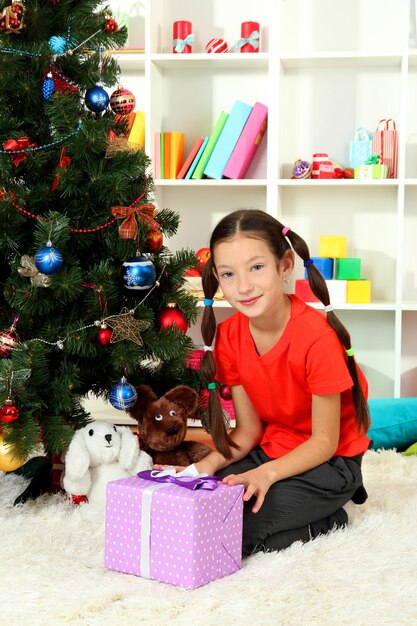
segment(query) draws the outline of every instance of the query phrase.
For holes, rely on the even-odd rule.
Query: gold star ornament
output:
[[[141,332],[150,326],[150,322],[142,320],[135,319],[132,313],[125,307],[120,311],[119,315],[106,318],[106,322],[113,332],[109,343],[116,343],[123,340],[128,340],[132,341],[141,347],[143,344],[143,340],[140,334]]]

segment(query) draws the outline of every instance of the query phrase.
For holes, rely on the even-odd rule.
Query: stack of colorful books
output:
[[[219,179],[225,178],[234,179],[243,179],[265,133],[267,125],[267,106],[257,101],[253,106],[236,99],[230,113],[222,111],[219,116],[210,136],[199,136],[184,161],[184,133],[174,132],[165,133],[155,132],[154,151],[154,178],[199,179],[206,178]]]

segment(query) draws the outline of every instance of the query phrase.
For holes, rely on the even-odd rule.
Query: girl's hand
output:
[[[159,464],[154,464],[153,467],[153,469],[158,470],[162,470],[172,466]],[[178,472],[184,470],[186,466],[173,466],[177,473]]]
[[[252,513],[257,513],[260,509],[264,501],[267,492],[273,482],[269,478],[266,472],[261,470],[265,469],[261,467],[241,474],[231,474],[225,477],[222,482],[231,486],[240,484],[244,486],[245,490],[243,498],[244,501],[249,501],[252,496],[256,497],[255,503],[252,509]]]

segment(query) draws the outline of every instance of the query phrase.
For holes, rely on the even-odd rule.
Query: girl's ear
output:
[[[289,249],[287,249],[284,254],[283,258],[281,260],[281,271],[287,276],[289,276],[292,272],[294,268],[295,260],[294,254],[293,250]]]

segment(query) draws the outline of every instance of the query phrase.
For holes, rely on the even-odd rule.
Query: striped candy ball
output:
[[[226,41],[220,38],[213,38],[206,44],[205,49],[207,53],[223,53],[228,52],[228,46]]]

